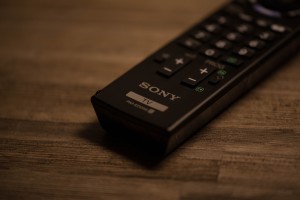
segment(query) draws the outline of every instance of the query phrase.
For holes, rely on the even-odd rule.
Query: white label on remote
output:
[[[154,101],[150,99],[140,95],[132,91],[131,91],[127,93],[126,96],[136,101],[148,106],[149,107],[150,107],[159,111],[164,112],[168,109],[168,107],[164,105]]]

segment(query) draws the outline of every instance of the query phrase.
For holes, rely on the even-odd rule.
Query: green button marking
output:
[[[229,63],[232,63],[233,64],[237,63],[238,59],[234,57],[229,57],[229,59],[228,57],[226,61]]]
[[[204,88],[199,86],[194,90],[200,93],[204,91]]]
[[[225,76],[227,73],[228,72],[222,69],[221,69],[219,70],[218,70],[217,74],[221,76]]]

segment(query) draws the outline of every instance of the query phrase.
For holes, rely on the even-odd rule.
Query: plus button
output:
[[[175,61],[176,65],[184,65],[184,59],[182,58],[176,58]]]
[[[200,74],[208,74],[208,69],[206,68],[202,69],[201,67],[200,70]]]

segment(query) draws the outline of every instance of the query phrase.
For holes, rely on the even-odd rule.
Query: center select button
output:
[[[147,105],[147,106],[162,112],[166,111],[168,108],[168,107],[164,105],[147,98],[136,93],[132,91],[131,91],[127,93],[126,96],[132,99],[145,105]]]

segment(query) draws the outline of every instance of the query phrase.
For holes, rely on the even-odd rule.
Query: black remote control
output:
[[[99,120],[104,129],[110,132],[124,134],[129,133],[138,138],[153,142],[153,148],[167,154],[224,109],[261,79],[271,72],[291,55],[299,50],[300,40],[300,0],[234,0],[211,15],[150,56],[112,83],[94,95],[91,100]]]

